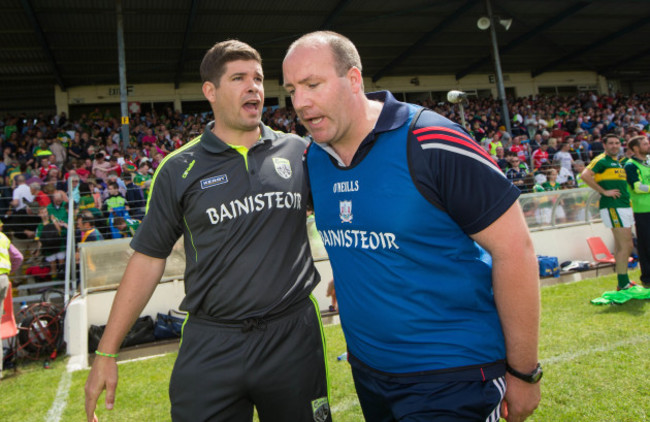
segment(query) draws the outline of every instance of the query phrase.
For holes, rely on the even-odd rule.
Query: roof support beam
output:
[[[376,82],[400,63],[410,56],[419,49],[434,36],[443,30],[469,10],[478,0],[467,0],[457,9],[449,15],[443,18],[438,25],[424,35],[389,63],[372,76],[372,81]]]
[[[637,52],[632,55],[622,59],[614,62],[597,70],[598,74],[603,75],[630,63],[636,61],[649,55],[650,55],[650,47],[641,51]]]
[[[336,6],[320,26],[320,30],[329,30],[332,28],[334,20],[335,20],[348,5],[350,2],[350,0],[340,0]]]
[[[552,47],[553,50],[559,52],[556,54],[568,54],[569,51],[564,44],[560,44],[553,39],[544,32],[538,34],[537,38],[543,42],[546,46]],[[534,27],[521,16],[518,16],[507,9],[504,14],[514,19],[518,24],[521,23],[526,27]],[[583,57],[577,59],[581,62],[585,69],[593,70],[593,63]]]
[[[51,49],[48,44],[47,39],[36,16],[29,0],[21,0],[21,2],[29,20],[39,40],[43,51],[47,57],[52,68],[53,74],[58,84],[62,91],[66,91],[66,86],[61,76],[61,74]]]
[[[190,35],[195,22],[196,14],[198,6],[198,0],[192,0],[188,17],[186,24],[185,32],[181,49],[174,79],[174,85],[175,89],[179,88],[182,75],[188,47],[189,43]]]
[[[503,47],[500,47],[500,53],[502,54],[507,52],[552,27],[590,4],[591,2],[583,1],[574,4],[566,9],[545,21],[524,34],[515,39]],[[487,55],[471,64],[456,74],[455,76],[457,81],[490,61],[491,56]]]
[[[555,68],[560,64],[568,60],[572,60],[583,55],[588,52],[594,49],[634,31],[649,23],[650,15],[638,20],[611,34],[606,35],[603,37],[588,45],[573,51],[537,69],[531,73],[531,77],[536,77],[543,73],[544,73]]]

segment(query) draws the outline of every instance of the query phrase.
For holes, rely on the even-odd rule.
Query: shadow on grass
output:
[[[640,315],[645,314],[647,310],[646,307],[650,304],[650,300],[644,300],[632,299],[622,304],[617,304],[613,303],[608,305],[591,305],[594,306],[599,306],[599,313],[603,314],[620,313],[625,313],[636,316]]]

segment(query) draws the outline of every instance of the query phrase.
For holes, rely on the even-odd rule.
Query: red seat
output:
[[[0,322],[0,337],[2,340],[10,338],[16,336],[18,332],[14,313],[13,304],[12,286],[10,282],[8,289],[4,302],[4,313],[1,317]]]
[[[600,264],[615,264],[616,262],[615,258],[603,241],[598,235],[594,237],[590,237],[586,239],[591,252],[592,256],[594,260],[598,264],[596,267],[596,275],[598,275],[598,269]],[[629,261],[634,261],[630,256]]]

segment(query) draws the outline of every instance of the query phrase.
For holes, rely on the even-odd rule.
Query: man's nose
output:
[[[311,104],[308,94],[306,94],[304,90],[296,89],[292,99],[292,103],[296,111],[299,112],[307,107]]]
[[[256,93],[260,91],[262,83],[258,81],[253,78],[251,78],[249,84],[248,91]]]

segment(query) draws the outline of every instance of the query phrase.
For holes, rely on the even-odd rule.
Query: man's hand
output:
[[[94,412],[96,408],[98,398],[103,390],[106,388],[105,405],[108,410],[113,409],[115,398],[115,392],[118,380],[118,371],[116,362],[114,358],[100,356],[96,356],[85,385],[85,408],[87,416],[87,422],[97,422],[98,419]]]
[[[603,191],[602,195],[605,196],[609,197],[616,198],[620,197],[621,195],[620,191],[617,189],[609,189],[611,190],[607,190]]]
[[[509,422],[521,422],[531,415],[537,407],[541,398],[540,383],[532,384],[527,383],[506,372],[506,394],[501,406],[501,416]]]

